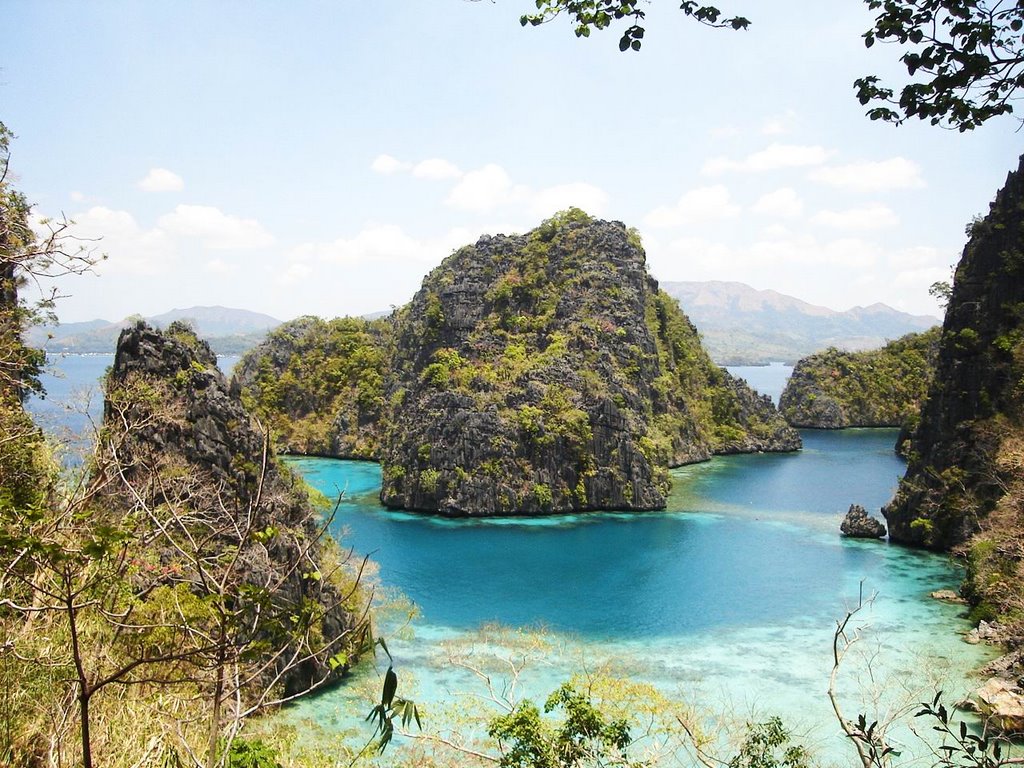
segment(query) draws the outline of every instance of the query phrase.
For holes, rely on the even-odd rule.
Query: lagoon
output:
[[[782,715],[824,753],[841,760],[843,745],[825,696],[834,623],[863,596],[878,593],[859,619],[866,655],[850,661],[843,690],[854,713],[877,691],[853,681],[873,673],[886,699],[895,696],[921,702],[940,687],[955,697],[969,688],[971,670],[991,656],[988,650],[965,644],[958,633],[969,628],[958,608],[929,598],[931,590],[956,587],[961,573],[947,558],[877,542],[844,540],[837,532],[843,512],[854,501],[874,512],[889,498],[904,467],[892,450],[897,430],[805,431],[802,453],[722,457],[673,471],[674,488],[665,512],[597,513],[526,519],[451,520],[387,510],[378,505],[379,467],[372,463],[309,458],[288,459],[290,465],[327,496],[342,496],[333,526],[344,543],[378,561],[380,585],[400,591],[420,609],[411,631],[389,643],[405,682],[422,700],[439,707],[480,684],[450,662],[451,655],[484,644],[496,655],[512,635],[495,638],[493,626],[543,628],[546,649],[520,681],[522,694],[541,699],[579,669],[609,668],[701,707],[742,717]],[[353,690],[341,689],[298,704],[286,715],[290,720],[352,723]],[[372,682],[380,670],[359,673]]]

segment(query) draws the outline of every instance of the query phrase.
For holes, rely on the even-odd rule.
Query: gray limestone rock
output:
[[[865,509],[858,504],[851,505],[840,526],[841,534],[853,538],[876,539],[884,538],[886,534],[886,527],[882,522],[868,515]]]

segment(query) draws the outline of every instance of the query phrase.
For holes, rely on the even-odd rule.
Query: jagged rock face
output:
[[[937,358],[939,333],[937,328],[921,334],[909,334],[876,350],[861,352],[843,352],[833,348],[802,359],[798,362],[780,398],[779,410],[793,427],[835,429],[851,427],[899,427],[917,414],[926,396]]]
[[[639,240],[620,223],[596,221],[572,209],[525,235],[485,237],[453,254],[427,277],[411,304],[397,314],[389,416],[382,439],[383,503],[390,506],[455,515],[538,514],[570,510],[663,508],[669,486],[667,467],[706,459],[716,452],[797,449],[800,438],[781,421],[768,398],[761,398],[710,362],[692,325],[648,274]]]
[[[385,403],[383,398],[391,325],[385,320],[369,321],[357,318],[343,318],[327,321],[313,317],[303,317],[284,324],[269,334],[266,340],[243,356],[234,369],[232,387],[241,391],[246,406],[271,429],[277,449],[282,452],[356,459],[378,459],[381,422]]]
[[[1005,455],[1021,437],[1024,353],[1024,157],[1020,168],[1010,174],[984,220],[971,225],[971,236],[956,271],[953,289],[942,330],[936,373],[912,440],[908,469],[891,504],[884,509],[892,540],[945,550],[967,540],[1006,493],[1008,483],[1020,478],[1014,457]]]
[[[852,504],[840,525],[840,530],[843,535],[852,538],[878,539],[886,536],[886,527],[882,522],[870,516],[861,505]]]
[[[98,466],[105,475],[104,495],[112,508],[154,520],[163,519],[162,530],[194,533],[186,538],[192,547],[200,539],[211,556],[238,550],[235,580],[242,594],[247,589],[276,585],[261,609],[268,619],[307,614],[312,606],[313,623],[308,629],[318,638],[344,638],[354,631],[358,620],[346,610],[336,582],[311,574],[333,557],[317,540],[318,520],[296,479],[277,464],[263,437],[217,367],[214,353],[186,326],[174,323],[162,332],[141,322],[122,331],[108,378]],[[302,691],[315,680],[335,675],[327,659],[348,646],[342,642],[331,647],[301,648],[305,661],[286,670],[272,663],[258,678],[265,685],[284,672],[280,682],[287,693]],[[163,567],[190,582],[196,594],[204,595],[205,583],[198,576],[198,566],[166,535],[153,537]],[[307,640],[289,639],[288,647],[295,651]]]

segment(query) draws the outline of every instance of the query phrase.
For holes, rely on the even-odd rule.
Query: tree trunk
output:
[[[221,623],[219,628],[215,686],[214,690],[213,705],[209,730],[207,768],[216,768],[218,739],[220,734],[220,726],[221,712],[224,689],[224,674],[226,651],[226,634],[225,619],[221,616]]]
[[[89,717],[89,706],[91,693],[83,689],[79,696],[81,726],[82,758],[83,768],[92,768],[93,765],[91,751],[90,722]]]

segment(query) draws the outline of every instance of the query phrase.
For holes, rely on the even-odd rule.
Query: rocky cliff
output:
[[[369,321],[357,318],[343,318],[327,321],[313,317],[303,317],[282,325],[270,333],[264,342],[246,354],[235,367],[233,377],[236,386],[241,389],[244,403],[273,433],[276,448],[282,452],[359,459],[376,459],[379,454],[380,427],[384,406],[384,380],[389,364],[390,324],[384,320]]]
[[[360,608],[338,553],[320,537],[320,522],[298,481],[276,463],[264,437],[218,370],[213,352],[187,327],[176,323],[161,332],[141,322],[122,331],[108,379],[97,469],[106,502],[121,514],[141,516],[152,537],[155,562],[145,571],[166,574],[167,584],[186,585],[198,597],[228,606],[234,614],[247,604],[254,618],[237,624],[233,646],[259,648],[271,660],[255,677],[261,686],[278,682],[289,694],[331,677],[341,669],[337,654],[349,651],[361,629]]]
[[[979,530],[1000,539],[1018,528],[1024,460],[1024,406],[1024,228],[1024,157],[1020,169],[1010,174],[985,218],[969,227],[970,238],[955,273],[953,289],[941,334],[936,372],[914,436],[908,467],[894,500],[884,509],[892,540],[938,549],[947,549],[962,543]],[[1018,570],[1020,550],[989,546],[1002,570]]]
[[[382,501],[389,506],[457,515],[533,514],[590,509],[650,509],[664,507],[669,484],[667,468],[722,453],[799,448],[799,436],[781,420],[771,403],[710,362],[691,323],[648,274],[638,237],[618,222],[595,221],[573,208],[524,235],[485,237],[453,254],[427,276],[412,302],[397,313],[389,411],[381,441]]]
[[[907,335],[876,350],[860,352],[845,352],[832,348],[804,358],[798,362],[780,398],[779,410],[790,424],[797,427],[835,429],[849,427],[899,427],[917,414],[925,399],[932,376],[938,351],[939,328],[924,333]]]

